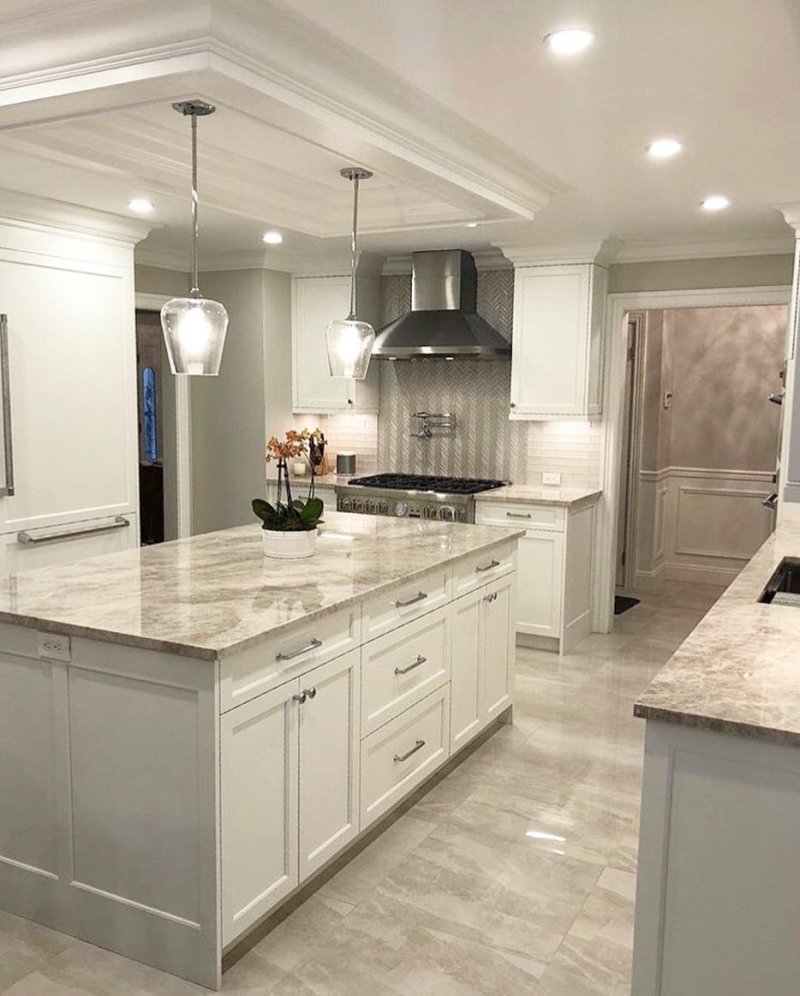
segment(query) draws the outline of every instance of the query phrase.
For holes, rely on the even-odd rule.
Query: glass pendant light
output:
[[[346,319],[334,320],[327,326],[326,335],[330,372],[333,377],[361,380],[365,380],[375,339],[375,331],[369,323],[358,320],[356,314],[357,223],[359,182],[372,176],[371,171],[358,167],[348,167],[340,171],[340,175],[354,183],[354,198],[351,240],[351,284],[350,313]]]
[[[192,161],[192,244],[191,275],[192,285],[189,297],[170,299],[161,309],[161,320],[170,367],[174,374],[217,376],[219,372],[228,323],[228,316],[223,304],[202,297],[198,287],[198,212],[199,204],[197,174],[197,118],[214,113],[214,106],[198,99],[174,103],[172,108],[191,119]]]

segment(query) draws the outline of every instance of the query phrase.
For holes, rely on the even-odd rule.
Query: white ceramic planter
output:
[[[283,531],[262,530],[262,538],[264,553],[267,557],[278,559],[299,559],[311,557],[315,551],[318,530],[316,529],[305,531]]]

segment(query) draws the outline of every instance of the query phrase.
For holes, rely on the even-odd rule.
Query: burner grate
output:
[[[416,491],[451,494],[473,494],[503,486],[506,482],[498,480],[421,475],[383,473],[349,480],[350,485],[383,489]]]

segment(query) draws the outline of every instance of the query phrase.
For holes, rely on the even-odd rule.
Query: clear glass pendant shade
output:
[[[171,370],[173,374],[181,374],[203,376],[215,376],[219,373],[228,324],[228,314],[221,303],[199,297],[173,298],[164,305],[161,312],[161,320]]]
[[[375,331],[369,323],[353,318],[349,318],[330,322],[326,331],[326,337],[330,371],[334,377],[362,380],[366,377],[375,338]]]
[[[350,312],[347,318],[331,321],[325,330],[330,372],[333,377],[361,380],[366,378],[372,350],[376,335],[374,329],[369,323],[357,319],[356,312],[356,274],[358,259],[357,239],[359,182],[372,176],[370,171],[360,167],[348,167],[339,171],[340,175],[353,183],[353,214],[351,234],[351,267]]]

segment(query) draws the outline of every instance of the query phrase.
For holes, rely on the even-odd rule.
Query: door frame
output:
[[[175,405],[177,504],[177,533],[179,538],[192,536],[192,505],[191,494],[192,472],[191,447],[191,387],[188,377],[177,376],[175,386]],[[159,311],[173,296],[136,292],[135,297],[136,310]]]
[[[612,632],[616,574],[617,516],[620,493],[620,466],[626,356],[627,312],[683,308],[724,307],[754,305],[790,305],[791,284],[755,287],[707,288],[684,290],[625,292],[608,295],[605,314],[604,413],[601,452],[601,486],[603,493],[599,508],[595,547],[594,598],[594,631],[605,633]]]
[[[647,320],[647,311],[630,310],[626,312],[628,327],[633,324],[631,335],[632,360],[630,394],[630,405],[627,411],[622,409],[620,444],[625,436],[623,421],[629,417],[628,438],[629,461],[626,465],[628,479],[624,482],[627,496],[627,505],[625,517],[625,561],[622,586],[617,586],[615,568],[615,587],[627,591],[632,587],[635,574],[639,492],[638,488],[641,452],[643,376],[644,370],[642,349]],[[621,473],[618,503],[623,497]],[[615,565],[618,552],[618,535],[615,550]],[[623,380],[623,393],[626,387]]]

